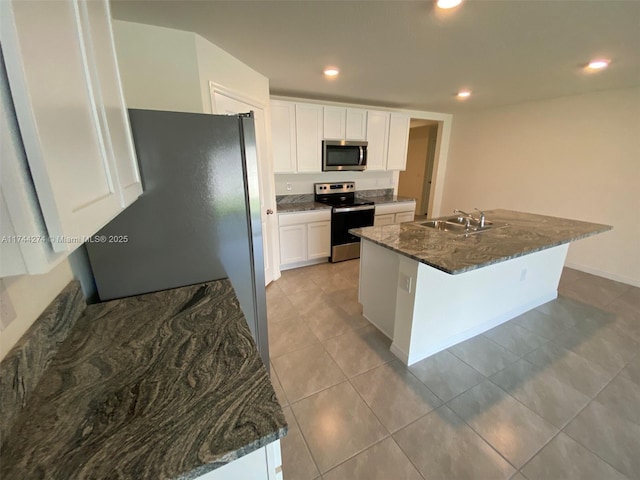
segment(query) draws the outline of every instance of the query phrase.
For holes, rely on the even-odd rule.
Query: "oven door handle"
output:
[[[348,207],[344,207],[334,208],[333,211],[335,213],[344,213],[369,210],[374,210],[376,206],[372,205],[362,205],[364,206]]]

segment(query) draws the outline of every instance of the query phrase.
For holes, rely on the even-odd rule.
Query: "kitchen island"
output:
[[[493,227],[471,234],[442,231],[424,226],[425,221],[356,229],[350,232],[362,239],[360,269],[359,300],[363,307],[363,315],[392,340],[391,349],[407,366],[490,329],[533,308],[556,298],[558,284],[570,242],[610,230],[611,226],[506,210],[486,210],[487,225],[493,221]]]

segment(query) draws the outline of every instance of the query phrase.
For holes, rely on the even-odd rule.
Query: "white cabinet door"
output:
[[[412,211],[407,211],[409,212],[404,212],[396,213],[395,216],[395,223],[411,222],[414,221],[414,212]]]
[[[112,84],[118,80],[112,41],[106,1],[98,5],[84,5],[72,0],[57,1],[1,1],[2,45],[15,108],[36,192],[49,235],[81,239],[96,232],[136,198],[140,191],[138,172],[130,142],[119,85]],[[82,242],[52,242],[54,251],[70,251]],[[118,171],[115,156],[123,153],[122,172]],[[121,181],[131,189],[121,189]]]
[[[320,105],[306,104],[296,104],[296,140],[297,162],[297,171],[301,173],[308,172],[321,172],[321,148],[323,125],[323,107]]]
[[[130,127],[118,70],[108,2],[96,1],[79,3],[84,21],[83,35],[87,46],[91,46],[92,55],[87,55],[91,67],[94,90],[96,95],[102,130],[108,156],[117,167],[118,181],[122,207],[127,207],[143,193],[133,144],[130,132]]]
[[[282,265],[303,261],[307,259],[307,226],[303,224],[298,225],[282,226],[279,228],[280,238],[280,257]]]
[[[287,102],[273,100],[271,103],[271,121],[272,143],[272,151],[274,166],[274,173],[295,173],[297,169],[296,148],[295,103]]]
[[[395,221],[395,217],[393,213],[389,214],[374,215],[374,226],[380,226],[393,224]]]
[[[331,221],[325,221],[323,222],[315,222],[307,225],[307,239],[308,243],[307,252],[307,256],[309,260],[318,258],[329,257],[331,254]]]
[[[366,127],[367,110],[341,107],[325,106],[323,110],[324,115],[323,122],[323,138],[329,140],[347,140],[362,141],[366,140]]]
[[[329,106],[323,108],[323,138],[329,140],[341,140],[345,139],[345,132],[346,110],[344,107],[327,107]]]
[[[406,115],[397,113],[391,113],[390,117],[389,132],[388,158],[387,163],[387,170],[405,170],[406,168],[408,141],[410,121],[410,117]]]
[[[348,140],[353,140],[362,141],[366,140],[367,124],[367,111],[362,109],[346,108],[346,127],[345,138]]]
[[[376,170],[386,170],[389,129],[389,113],[377,111],[367,111],[367,117],[366,138],[368,142],[367,157],[367,170],[371,171]]]

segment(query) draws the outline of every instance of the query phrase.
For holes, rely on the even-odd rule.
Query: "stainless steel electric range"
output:
[[[315,201],[332,206],[331,225],[331,262],[337,262],[360,257],[360,238],[348,233],[349,229],[370,226],[374,224],[375,207],[374,202],[355,199],[355,182],[341,182],[337,183],[315,183]]]

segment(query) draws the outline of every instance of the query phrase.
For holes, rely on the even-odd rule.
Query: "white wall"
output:
[[[211,81],[221,86],[232,90],[243,95],[249,99],[257,101],[268,110],[269,104],[269,82],[268,78],[259,73],[215,45],[196,34],[195,42],[202,107],[202,111],[206,113],[212,113],[209,83]]]
[[[123,21],[113,20],[113,29],[119,67],[127,108],[136,108],[200,113],[204,111],[200,85],[196,46],[196,37],[195,33]]]
[[[0,279],[2,293],[3,311],[10,307],[15,313],[15,317],[2,331],[0,335],[0,359],[4,357],[44,310],[65,286],[74,278],[69,261],[65,259],[50,272],[42,275],[21,275]],[[7,323],[8,319],[3,319],[3,324]]]
[[[640,287],[640,148],[640,87],[567,97],[454,116],[443,197],[442,210],[485,208],[504,208],[613,225],[613,231],[572,243],[566,265]]]

